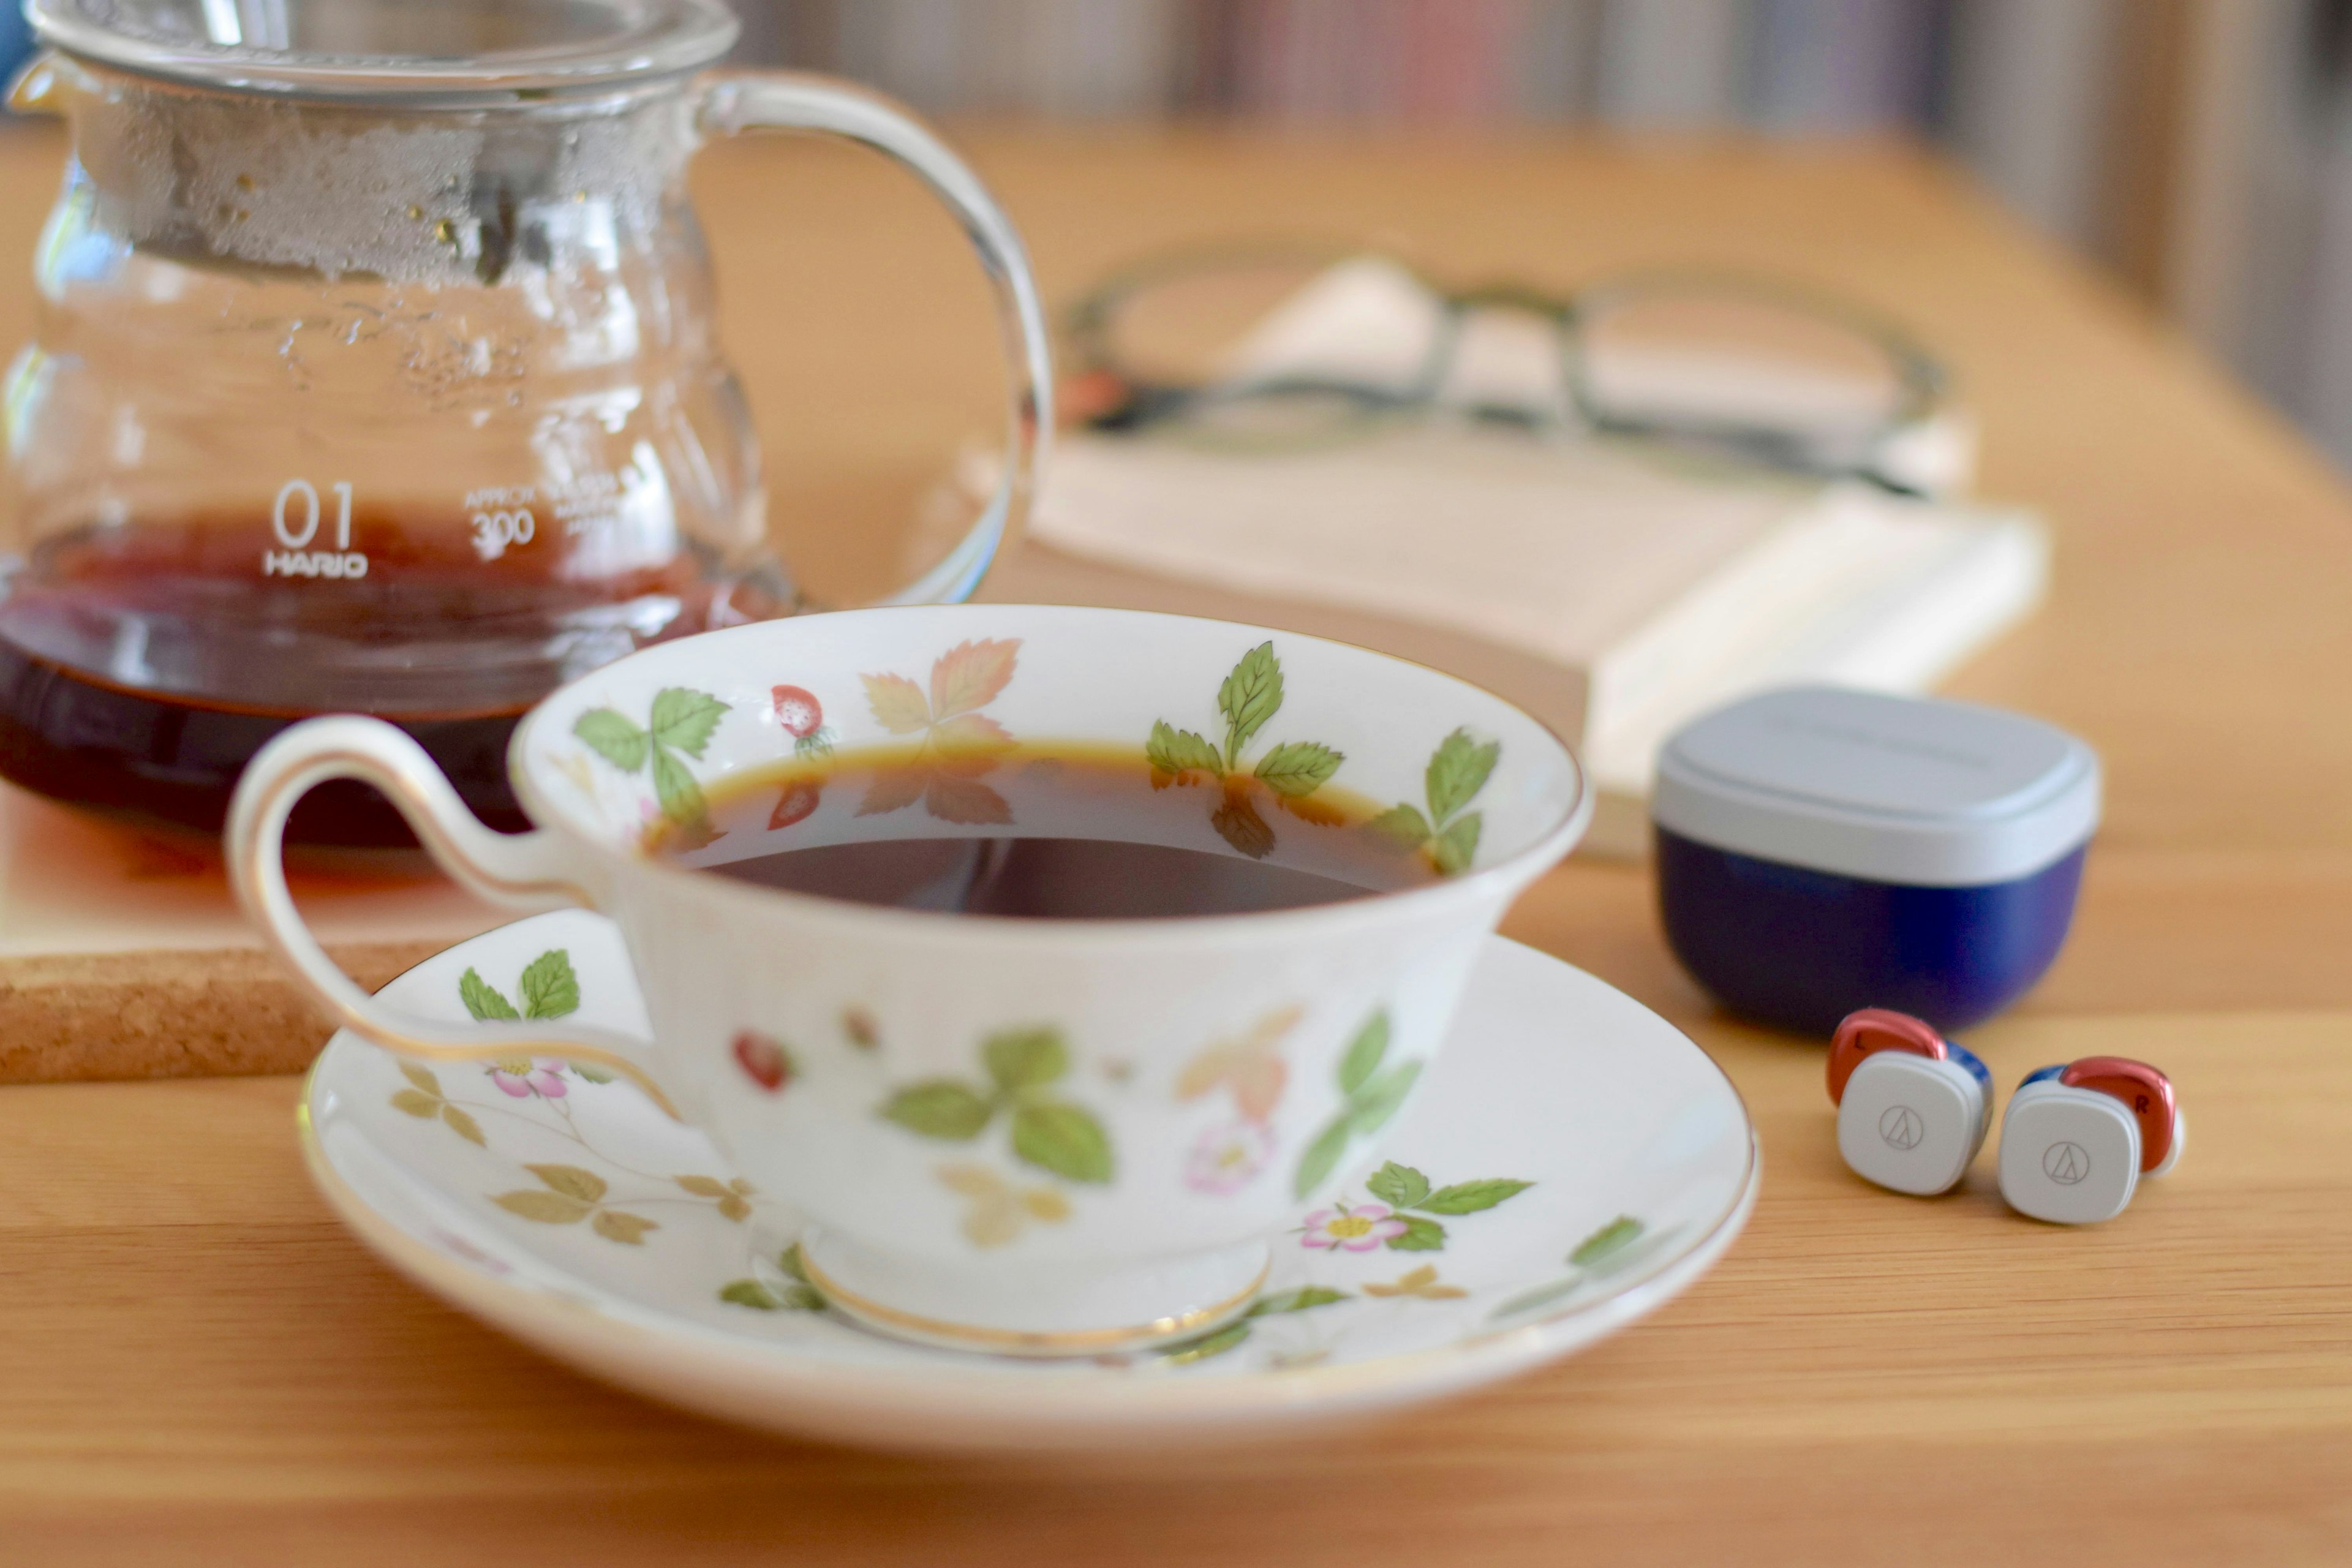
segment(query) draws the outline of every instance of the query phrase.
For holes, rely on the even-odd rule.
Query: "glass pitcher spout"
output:
[[[760,457],[743,394],[718,348],[712,273],[684,174],[707,136],[760,124],[834,132],[907,162],[961,217],[1001,300],[1014,373],[1005,488],[963,543],[902,598],[965,597],[1020,516],[1042,440],[1045,327],[1017,237],[968,170],[902,111],[866,94],[803,78],[698,74],[732,42],[733,18],[711,0],[35,0],[30,14],[50,51],[18,79],[16,99],[68,121],[73,151],[36,257],[38,326],[7,376],[4,418],[16,531],[0,569],[0,773],[60,798],[213,831],[242,761],[284,724],[321,710],[368,711],[411,729],[494,826],[520,826],[502,753],[515,720],[553,686],[650,642],[802,609],[794,584],[769,550]],[[365,845],[405,837],[386,810],[328,796],[294,825],[298,838]]]

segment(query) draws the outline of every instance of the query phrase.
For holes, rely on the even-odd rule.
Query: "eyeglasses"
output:
[[[1406,422],[1442,416],[1538,433],[1575,432],[1666,444],[1799,475],[1859,478],[1904,494],[1931,488],[1905,458],[1906,437],[1928,426],[1945,406],[1947,377],[1941,364],[1901,328],[1853,303],[1771,279],[1699,270],[1633,274],[1560,296],[1508,284],[1448,290],[1389,258],[1309,250],[1224,250],[1169,255],[1122,271],[1083,298],[1069,314],[1065,414],[1098,431],[1146,433],[1229,451],[1277,453],[1372,437]]]

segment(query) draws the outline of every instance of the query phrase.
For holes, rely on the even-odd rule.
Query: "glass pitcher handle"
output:
[[[995,493],[971,530],[942,560],[919,579],[879,602],[887,605],[957,602],[971,596],[999,551],[1024,523],[1051,435],[1044,411],[1052,383],[1046,324],[1024,247],[1010,221],[970,169],[907,110],[877,94],[831,80],[790,72],[714,73],[701,82],[698,122],[708,132],[731,135],[751,129],[804,130],[840,136],[884,153],[912,171],[955,213],[976,251],[994,293],[1012,374],[1008,456]]]

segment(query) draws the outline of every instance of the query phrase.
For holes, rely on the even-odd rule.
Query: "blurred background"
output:
[[[738,59],[827,71],[868,82],[943,119],[1253,124],[1328,130],[1370,125],[1479,130],[1559,126],[1654,135],[1746,132],[1774,139],[1912,137],[1955,157],[2026,223],[2101,268],[2170,320],[2352,469],[2352,0],[731,0],[745,26]],[[0,62],[25,52],[25,26],[12,5],[0,5]]]
[[[2352,467],[2352,0],[734,0],[746,26],[742,58],[834,72],[869,82],[938,116],[1130,121],[1167,119],[1328,128],[1385,123],[1475,129],[1570,125],[1643,133],[1748,132],[1779,139],[1911,136],[1963,161],[2016,215],[2101,267],[2186,331]]]

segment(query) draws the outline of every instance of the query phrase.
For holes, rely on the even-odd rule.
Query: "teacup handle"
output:
[[[545,828],[510,837],[481,826],[420,744],[392,724],[358,715],[312,719],[285,730],[257,754],[241,778],[229,810],[227,864],[240,902],[311,996],[339,1026],[399,1055],[442,1062],[490,1060],[539,1055],[608,1070],[630,1079],[675,1119],[678,1110],[638,1061],[646,1045],[621,1033],[555,1021],[447,1023],[397,1011],[366,993],[334,965],[304,922],[291,897],[283,863],[283,833],[290,813],[307,791],[331,780],[352,778],[373,785],[391,800],[435,860],[467,888],[488,900],[529,910],[600,904],[595,865]]]
[[[707,131],[730,135],[751,129],[802,130],[839,136],[879,151],[909,169],[956,215],[982,263],[994,294],[1009,361],[1011,399],[1007,457],[994,494],[973,527],[938,565],[881,602],[889,605],[959,602],[971,595],[998,552],[1024,522],[1049,441],[1050,423],[1042,413],[1052,384],[1046,322],[1023,244],[1013,225],[970,169],[906,110],[877,94],[826,79],[787,72],[714,72],[702,80],[697,122]]]

